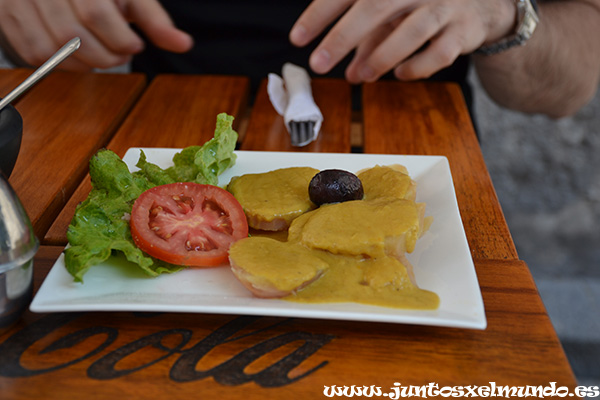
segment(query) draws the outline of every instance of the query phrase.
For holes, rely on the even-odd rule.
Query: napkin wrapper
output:
[[[312,95],[311,82],[310,77],[305,69],[291,63],[285,63],[282,69],[282,77],[272,73],[268,74],[267,91],[272,104],[277,112],[284,117],[284,123],[288,131],[291,131],[291,122],[310,121],[314,122],[312,137],[307,141],[298,145],[303,146],[317,139],[323,120],[322,114],[315,102]]]

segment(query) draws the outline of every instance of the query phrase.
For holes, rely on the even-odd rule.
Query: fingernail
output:
[[[362,67],[359,74],[360,78],[364,81],[369,82],[375,79],[375,74],[372,68],[368,66],[363,66],[365,67]]]
[[[328,71],[330,65],[331,57],[328,51],[324,49],[320,49],[313,54],[310,61],[311,66],[314,71],[318,73],[324,73]]]
[[[401,65],[399,66],[397,66],[394,70],[394,74],[395,78],[402,81],[403,80],[407,80],[403,75],[403,69]]]
[[[185,33],[187,42],[185,46],[186,46],[186,51],[191,49],[194,46],[195,42],[193,36],[187,33]]]
[[[306,28],[302,25],[295,25],[292,29],[290,33],[290,40],[293,44],[301,46],[305,44],[306,42],[307,33]]]

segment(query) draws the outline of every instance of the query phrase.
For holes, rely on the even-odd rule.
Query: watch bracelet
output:
[[[526,44],[527,39],[525,35],[521,34],[517,34],[517,35],[507,40],[500,42],[494,44],[489,46],[483,46],[479,48],[474,51],[475,54],[490,55],[497,54],[516,46],[522,46]]]
[[[527,12],[527,5],[522,5],[527,2],[520,0],[514,0],[516,4],[518,21],[517,32],[513,35],[498,42],[478,48],[472,53],[476,54],[489,55],[497,54],[516,46],[522,46],[532,36],[527,34],[518,32]],[[528,0],[529,5],[533,8],[536,24],[538,21],[538,15],[537,17],[538,7],[535,0]]]

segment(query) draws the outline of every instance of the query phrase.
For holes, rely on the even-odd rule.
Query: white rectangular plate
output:
[[[415,249],[408,257],[413,265],[418,286],[439,294],[441,307],[432,311],[405,310],[346,303],[302,304],[280,300],[254,298],[235,278],[229,268],[191,269],[150,278],[122,257],[114,256],[100,265],[92,267],[84,277],[84,283],[75,283],[66,270],[62,254],[53,266],[31,304],[30,309],[35,312],[96,311],[139,311],[238,314],[399,323],[485,329],[486,321],[480,289],[459,212],[448,162],[445,157],[435,156],[262,152],[239,151],[236,165],[220,177],[220,184],[225,186],[233,176],[295,166],[310,166],[318,169],[337,168],[354,172],[377,165],[401,164],[407,167],[410,175],[417,183],[417,200],[426,203],[426,215],[433,216],[433,223],[429,231],[419,240]],[[164,168],[172,165],[172,157],[179,149],[143,148],[148,160]],[[133,172],[140,153],[140,148],[131,148],[123,159]]]

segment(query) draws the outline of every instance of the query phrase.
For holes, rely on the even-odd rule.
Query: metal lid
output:
[[[0,172],[0,273],[21,266],[33,258],[39,247],[39,243],[35,235],[29,218],[16,194],[4,176]]]

